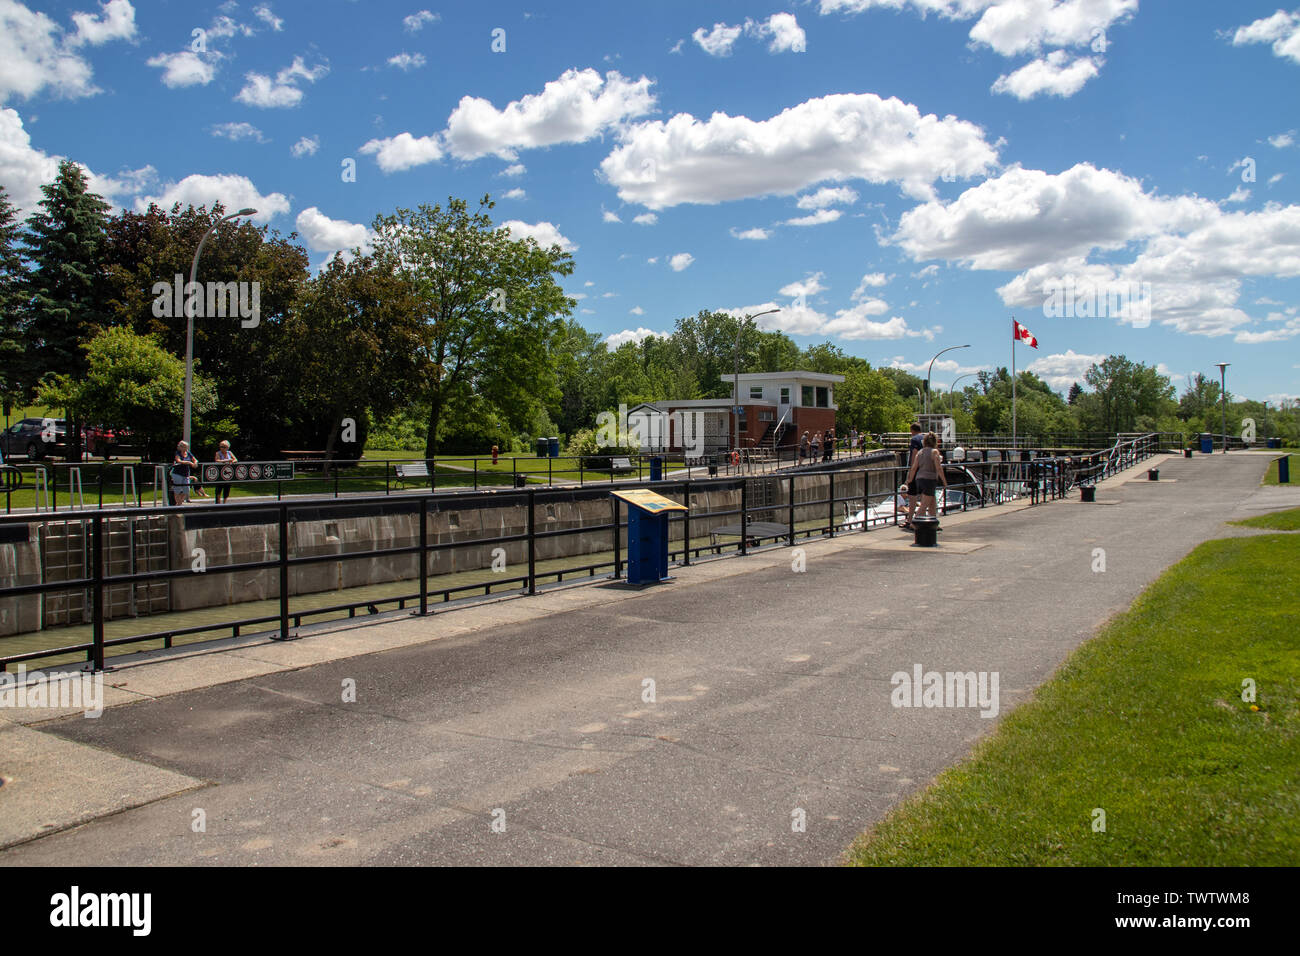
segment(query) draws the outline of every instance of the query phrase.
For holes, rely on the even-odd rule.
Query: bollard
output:
[[[1095,502],[1095,496],[1096,488],[1092,485],[1082,485],[1080,488],[1082,502]]]
[[[938,518],[931,516],[921,516],[913,519],[914,530],[914,544],[919,547],[937,547]]]
[[[1153,468],[1148,470],[1148,479],[1151,481],[1159,481],[1159,469]]]

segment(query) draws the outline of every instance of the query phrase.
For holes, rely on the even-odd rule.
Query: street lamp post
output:
[[[739,392],[738,387],[739,365],[739,350],[740,340],[745,325],[754,319],[763,315],[779,312],[780,309],[775,308],[758,313],[744,316],[739,325],[734,353],[733,400],[732,414],[733,420],[733,450],[739,451]]]
[[[955,392],[955,384],[966,377],[973,377],[978,373],[967,373],[956,378],[950,387],[950,412],[955,414],[955,400],[953,396]]]
[[[1215,363],[1220,368],[1221,376],[1221,422],[1223,441],[1223,453],[1226,454],[1228,442],[1226,428],[1226,368],[1232,363]]]
[[[930,406],[929,399],[931,375],[934,362],[940,356],[948,351],[969,348],[969,344],[947,348],[942,350],[934,356],[929,364],[927,372],[924,407],[924,412],[928,415]]]
[[[186,360],[183,405],[183,440],[188,446],[191,436],[191,401],[192,389],[194,310],[190,296],[195,287],[198,266],[203,248],[207,240],[223,223],[238,217],[256,215],[257,209],[246,208],[222,218],[207,231],[200,241],[193,259],[189,282],[184,292],[186,305],[187,326],[186,335]]]

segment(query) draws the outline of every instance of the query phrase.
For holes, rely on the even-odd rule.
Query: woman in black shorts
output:
[[[947,490],[947,484],[937,446],[938,440],[934,432],[925,435],[922,448],[917,452],[908,475],[907,484],[910,491],[920,496],[920,515],[937,517],[936,490],[939,483]]]

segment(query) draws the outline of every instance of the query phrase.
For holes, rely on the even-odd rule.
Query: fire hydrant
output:
[[[499,449],[497,445],[493,445],[491,450],[492,460],[493,465],[497,465],[498,461]]]

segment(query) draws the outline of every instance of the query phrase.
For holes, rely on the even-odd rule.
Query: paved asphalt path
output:
[[[1093,506],[1069,500],[947,527],[948,552],[880,549],[893,530],[808,544],[805,573],[783,564],[712,581],[683,581],[616,602],[471,634],[112,708],[97,720],[70,718],[38,729],[206,781],[209,785],[0,852],[0,864],[833,864],[856,835],[963,755],[998,723],[973,709],[895,709],[890,702],[891,674],[912,669],[999,672],[1001,715],[1028,697],[1101,622],[1127,605],[1159,573],[1205,539],[1238,533],[1221,522],[1286,503],[1255,488],[1269,459],[1254,454],[1167,461],[1158,481],[1106,482]],[[1093,571],[1095,548],[1105,549],[1106,571]],[[342,687],[355,680],[356,703],[342,702]],[[207,816],[205,833],[190,826],[197,808]]]

